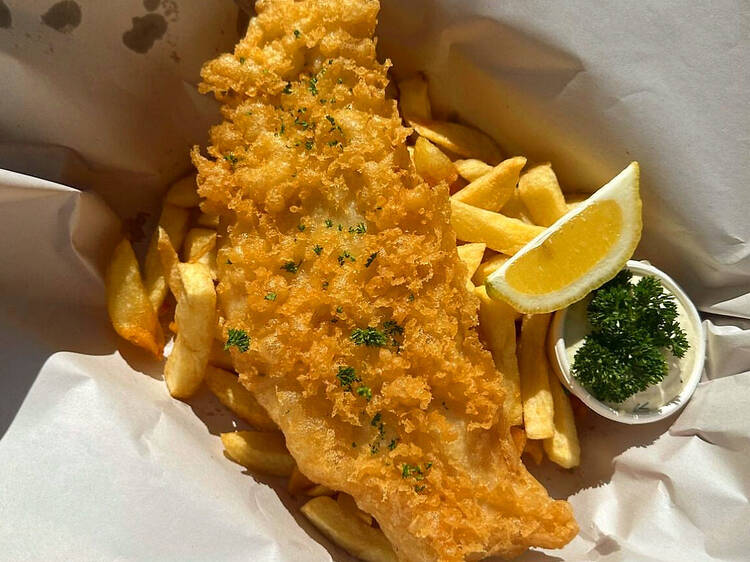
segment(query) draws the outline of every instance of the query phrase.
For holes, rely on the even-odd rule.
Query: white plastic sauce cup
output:
[[[681,372],[682,386],[678,393],[658,407],[639,409],[635,412],[618,409],[598,399],[586,390],[572,375],[565,338],[565,331],[568,308],[555,312],[551,325],[548,340],[548,353],[551,364],[564,386],[590,408],[602,416],[615,421],[628,424],[640,424],[654,422],[668,417],[683,407],[693,394],[702,374],[705,358],[705,339],[701,320],[696,308],[681,288],[668,275],[647,263],[633,260],[627,262],[627,268],[635,275],[657,277],[664,288],[674,296],[684,309],[690,326],[682,326],[684,330],[692,329],[695,335],[690,343],[693,348],[693,360],[688,372]]]

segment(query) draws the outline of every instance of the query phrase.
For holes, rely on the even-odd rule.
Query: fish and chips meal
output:
[[[550,164],[506,155],[489,135],[465,124],[442,120],[431,109],[429,80],[418,74],[399,82],[397,100],[388,87],[390,61],[378,62],[374,34],[380,4],[375,0],[259,0],[246,34],[231,54],[223,54],[203,66],[201,90],[220,101],[223,121],[210,130],[210,145],[190,152],[197,172],[173,184],[164,198],[159,222],[141,266],[127,238],[116,247],[106,278],[110,318],[117,333],[161,359],[170,340],[163,378],[172,397],[189,400],[204,384],[232,414],[254,428],[220,435],[227,457],[254,472],[288,478],[290,494],[310,497],[300,511],[330,540],[363,561],[458,561],[517,556],[530,547],[561,548],[579,532],[570,504],[552,498],[521,462],[547,459],[568,470],[581,464],[574,412],[582,406],[559,381],[548,357],[547,342],[552,314],[587,297],[622,271],[641,237],[641,209],[636,162],[591,196],[563,191]],[[619,355],[603,382],[591,351],[575,367],[588,386],[617,399],[627,395],[615,378],[626,375],[635,391],[658,381],[665,365],[625,365]],[[649,361],[670,342],[656,338]]]

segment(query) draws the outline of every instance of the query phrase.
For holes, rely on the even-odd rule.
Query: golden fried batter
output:
[[[282,430],[301,471],[316,482],[353,495],[359,507],[375,516],[402,561],[473,561],[491,554],[514,556],[530,546],[561,547],[575,535],[577,527],[567,502],[551,500],[542,486],[525,469],[511,440],[503,405],[502,377],[476,335],[477,303],[465,288],[466,270],[457,255],[446,185],[431,188],[415,174],[404,143],[410,131],[402,126],[395,102],[385,96],[388,65],[377,62],[373,36],[379,5],[376,0],[259,0],[258,13],[232,55],[226,53],[203,67],[204,88],[223,102],[224,122],[212,129],[208,157],[192,152],[205,209],[223,216],[218,289],[224,330],[244,330],[250,337],[249,350],[233,349],[234,360],[242,380]]]

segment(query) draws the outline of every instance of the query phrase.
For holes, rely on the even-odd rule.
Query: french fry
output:
[[[549,163],[535,166],[520,177],[519,184],[519,192],[521,199],[530,213],[534,223],[543,226],[549,226],[566,213],[568,209],[557,179]]]
[[[526,440],[526,435],[525,430],[521,427],[515,426],[510,427],[510,435],[512,439],[520,457],[524,451]]]
[[[480,326],[492,354],[494,362],[497,368],[503,375],[503,385],[506,391],[505,402],[505,409],[508,414],[510,425],[522,425],[524,412],[521,397],[521,385],[516,353],[516,337],[515,320],[517,313],[507,303],[489,298],[484,287],[476,287],[475,292],[480,301],[479,315]]]
[[[483,242],[491,249],[511,256],[544,230],[542,227],[527,224],[517,219],[509,218],[501,214],[471,206],[452,199],[451,204],[452,213],[451,222],[459,239],[468,242]]]
[[[215,230],[219,227],[220,220],[218,215],[209,214],[201,212],[196,219],[196,224],[208,228]]]
[[[162,329],[141,278],[137,260],[130,243],[127,239],[123,239],[116,247],[105,275],[108,311],[114,329],[123,338],[149,351],[157,357],[161,357],[164,341]]]
[[[500,212],[506,216],[520,220],[528,224],[534,224],[534,223],[528,210],[521,199],[518,188],[516,188],[509,199],[503,206]]]
[[[519,350],[519,363],[521,390],[523,405],[524,424],[528,439],[546,439],[554,436],[554,405],[549,382],[549,367],[545,350],[546,336],[551,314],[524,315],[522,322]]]
[[[198,207],[201,200],[199,194],[197,193],[196,174],[191,174],[176,181],[169,189],[164,199],[165,203],[181,207],[189,208]]]
[[[319,531],[350,554],[366,562],[396,562],[397,559],[389,542],[381,530],[370,526],[355,516],[351,515],[340,506],[337,501],[329,497],[319,497],[311,500],[301,507],[301,511]]]
[[[498,146],[490,137],[476,129],[455,123],[430,120],[428,121],[415,121],[410,123],[419,134],[441,147],[466,158],[476,158],[493,165],[499,162],[502,158],[502,154]]]
[[[435,185],[443,181],[447,183],[451,183],[457,179],[457,174],[453,162],[437,147],[428,140],[423,137],[418,137],[415,144],[413,157],[414,163],[417,173],[431,185]]]
[[[328,496],[333,496],[336,492],[325,486],[319,484],[315,484],[314,486],[304,491],[304,494],[311,497]]]
[[[157,246],[158,230],[152,237],[146,254],[144,268],[144,284],[154,309],[158,312],[166,296],[168,288],[165,276],[163,271]],[[188,209],[164,203],[159,220],[159,227],[163,228],[167,234],[171,243],[176,249],[181,246],[187,230],[189,215]]]
[[[224,342],[216,339],[214,339],[212,345],[209,357],[209,364],[228,371],[234,371],[234,367],[231,354],[228,350],[224,349]]]
[[[201,258],[212,250],[216,245],[217,239],[217,235],[216,231],[204,228],[192,228],[186,234],[183,245],[183,262],[198,263]]]
[[[431,119],[431,109],[430,100],[428,94],[428,84],[423,75],[419,74],[399,82],[399,102],[402,115],[408,121],[416,120],[423,121]]]
[[[526,163],[526,159],[522,157],[513,157],[505,160],[459,191],[452,195],[452,199],[490,211],[499,211],[512,196],[519,180],[520,171]]]
[[[167,386],[171,395],[177,398],[187,398],[195,392],[203,381],[213,339],[213,333],[216,323],[216,292],[208,268],[202,264],[179,263],[175,252],[164,229],[158,228],[158,247],[169,285],[177,301],[175,316],[178,332],[172,352],[167,359],[164,375]]]
[[[485,243],[469,243],[457,247],[457,251],[460,259],[466,264],[468,271],[468,278],[471,279],[482,260],[486,247]],[[472,289],[474,287],[469,280],[468,283]]]
[[[221,439],[225,449],[225,454],[233,461],[251,470],[268,475],[289,477],[292,473],[295,466],[295,461],[286,449],[284,438],[281,432],[241,431],[221,433]]]
[[[572,468],[580,465],[580,447],[573,413],[569,399],[556,375],[552,374],[549,378],[549,384],[554,404],[554,436],[543,441],[543,447],[549,459],[563,468]]]
[[[292,495],[301,495],[307,490],[315,486],[315,483],[310,480],[295,466],[290,474],[287,486],[288,492]]]
[[[483,285],[485,280],[495,271],[505,263],[509,258],[509,256],[502,254],[496,254],[483,261],[478,267],[472,278],[473,284],[479,286]]]
[[[342,509],[350,515],[352,515],[362,520],[366,525],[372,525],[373,519],[371,515],[359,509],[353,497],[348,494],[342,492],[337,495],[336,501]]]
[[[460,159],[453,162],[459,175],[469,182],[472,182],[479,178],[493,169],[493,167],[480,160],[474,159]]]
[[[239,417],[258,429],[265,430],[277,430],[278,428],[252,394],[240,384],[237,375],[219,368],[208,365],[206,369],[205,380],[207,386],[223,405]]]
[[[539,440],[529,439],[527,437],[525,444],[523,454],[528,454],[532,459],[537,466],[542,462],[543,458],[543,442]]]

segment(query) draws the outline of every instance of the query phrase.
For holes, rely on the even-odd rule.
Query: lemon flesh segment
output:
[[[486,279],[485,286],[490,297],[506,301],[517,310],[524,313],[544,313],[558,310],[578,301],[616,275],[632,255],[640,239],[642,226],[641,203],[639,192],[639,166],[635,161],[583,203],[570,211],[525,245],[502,266]]]
[[[506,272],[506,281],[512,287],[522,293],[538,295],[560,290],[587,273],[607,255],[616,242],[622,228],[623,215],[616,201],[606,200],[587,208],[564,224],[541,245],[532,249],[509,266]],[[551,264],[567,264],[567,267],[547,267]],[[585,244],[576,243],[585,239]]]

